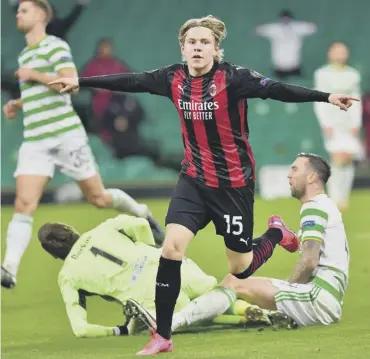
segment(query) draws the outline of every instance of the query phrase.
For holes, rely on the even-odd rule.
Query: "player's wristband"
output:
[[[113,327],[113,332],[115,336],[120,336],[121,335],[121,331],[120,331],[119,327]]]

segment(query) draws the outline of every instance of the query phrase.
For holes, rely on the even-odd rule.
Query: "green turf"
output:
[[[251,358],[285,358],[351,358],[355,359],[370,358],[370,305],[369,301],[370,293],[370,230],[368,226],[370,217],[370,192],[358,191],[352,195],[351,209],[344,216],[351,251],[350,284],[345,299],[343,320],[338,324],[327,327],[314,327],[290,331],[278,331],[266,330],[259,332],[253,329],[238,329],[176,335],[174,339],[175,343],[175,352],[164,356],[170,358],[226,358],[230,359]],[[128,337],[114,337],[98,339],[75,339],[70,329],[57,285],[57,274],[61,264],[44,253],[34,238],[23,260],[18,279],[18,286],[12,291],[2,290],[2,358],[7,359],[67,359],[133,358],[136,351],[146,344],[147,336]],[[83,231],[91,228],[102,220],[116,213],[112,211],[97,210],[87,205],[69,205],[63,206],[45,205],[40,208],[35,217],[34,234],[37,227],[47,221],[59,221],[68,223]],[[199,263],[204,270],[220,278],[225,274],[227,270],[222,239],[215,236],[211,225],[206,230],[202,231],[190,246],[188,255]],[[255,235],[259,234],[265,229],[267,217],[272,214],[280,213],[292,228],[297,228],[299,221],[299,203],[291,199],[267,202],[268,201],[256,200]],[[119,324],[122,320],[119,306],[92,297],[88,301],[89,319],[92,322],[111,325]],[[257,274],[284,278],[288,276],[298,255],[285,253],[281,248],[277,248],[273,257]],[[166,212],[168,201],[148,201],[154,214],[162,221]],[[12,215],[12,209],[4,207],[2,211],[2,239],[5,235],[6,227]]]

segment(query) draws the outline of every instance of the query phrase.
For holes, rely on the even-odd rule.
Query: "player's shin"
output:
[[[261,323],[269,325],[271,324],[268,316],[271,311],[263,309],[244,300],[237,299],[230,307],[226,314],[231,314],[230,317],[235,316],[237,317],[242,315],[245,319],[244,320],[245,323]],[[222,319],[220,317],[219,321]]]
[[[347,164],[346,164],[343,169],[345,173],[344,181],[342,191],[343,189],[343,203],[340,204],[344,207],[348,205],[349,199],[353,184],[355,171],[355,168],[352,162]],[[346,208],[341,208],[344,209]]]
[[[280,242],[283,237],[281,230],[274,228],[269,228],[262,236],[253,240],[253,258],[251,263],[248,268],[244,271],[240,273],[232,274],[239,279],[244,279],[249,277],[257,271],[271,256],[273,252],[276,245]]]
[[[237,299],[229,308],[226,313],[226,314],[235,315],[244,315],[245,312],[247,308],[251,306],[251,304],[246,301],[239,299]]]
[[[236,295],[233,290],[222,287],[218,287],[208,293],[194,300],[182,310],[174,315],[172,327],[173,331],[181,327],[186,326],[211,319],[226,312],[230,306],[236,299]]]
[[[157,334],[168,340],[171,336],[171,326],[173,314],[177,299],[179,295],[181,286],[181,265],[182,261],[168,259],[161,256],[156,280],[155,302],[156,306]]]
[[[108,192],[112,199],[112,207],[117,210],[123,212],[127,212],[138,217],[147,218],[150,214],[148,207],[144,204],[140,204],[133,198],[125,192],[119,189],[107,189],[106,192]]]
[[[14,277],[16,276],[21,259],[31,239],[32,235],[32,229],[33,219],[31,216],[18,213],[15,213],[8,227],[7,233],[6,244],[6,252],[4,261],[3,265]]]
[[[331,170],[331,176],[328,181],[328,194],[331,199],[338,205],[339,205],[344,201],[345,197],[345,192],[343,186],[343,185],[346,181],[346,174],[345,167],[341,165],[333,164],[332,163]]]

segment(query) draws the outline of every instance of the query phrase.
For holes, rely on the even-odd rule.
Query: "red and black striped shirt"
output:
[[[271,80],[254,71],[225,62],[215,63],[211,71],[200,77],[193,77],[189,74],[187,66],[183,64],[177,64],[149,72],[130,74],[122,74],[85,78],[79,79],[80,87],[93,87],[102,88],[114,91],[135,92],[146,92],[170,98],[174,104],[180,116],[183,141],[184,145],[184,159],[182,163],[182,171],[209,187],[243,187],[255,180],[255,161],[251,147],[248,140],[249,134],[247,115],[247,98],[275,99],[286,102],[309,102],[318,101],[327,102],[329,94],[301,87],[286,84]]]

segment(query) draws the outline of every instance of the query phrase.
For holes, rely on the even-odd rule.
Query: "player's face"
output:
[[[16,17],[18,30],[26,33],[30,31],[38,22],[44,22],[45,16],[44,11],[29,1],[20,3]]]
[[[291,166],[291,168],[288,176],[291,193],[292,197],[300,199],[304,196],[306,192],[306,188],[309,174],[309,168],[308,159],[303,157],[298,157]]]
[[[109,58],[113,56],[113,49],[112,45],[108,42],[104,42],[99,46],[98,51],[99,56],[107,58]]]
[[[341,43],[337,43],[337,44],[332,45],[328,52],[328,58],[331,63],[343,64],[343,65],[347,63],[349,55],[349,52],[347,46]]]
[[[212,32],[208,28],[202,27],[195,27],[188,30],[184,43],[181,49],[182,54],[186,61],[189,67],[198,70],[198,71],[207,67],[211,64],[213,64],[214,58],[216,55],[218,50],[215,46],[215,40]]]

